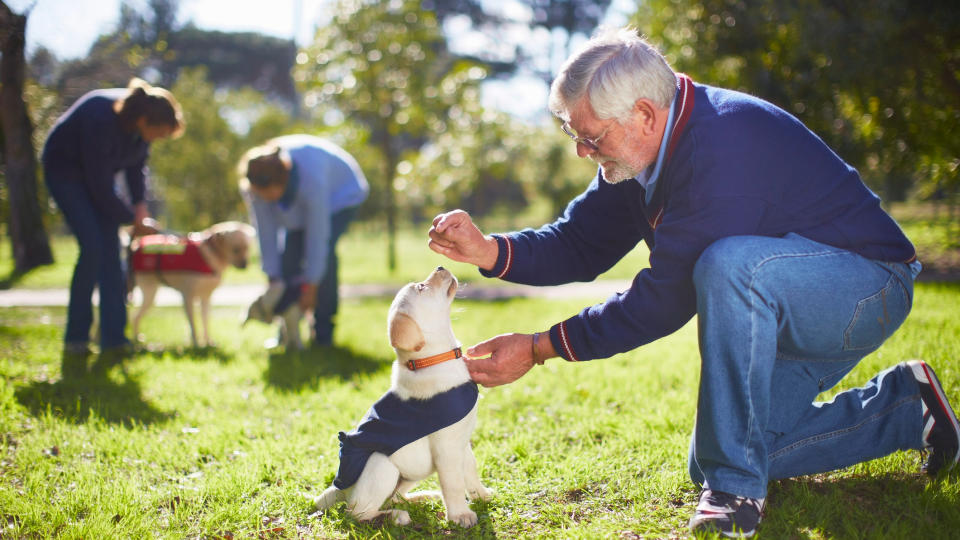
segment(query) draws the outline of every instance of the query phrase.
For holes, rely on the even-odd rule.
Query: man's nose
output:
[[[589,146],[581,142],[577,142],[577,153],[580,158],[585,158],[596,152],[596,150]]]

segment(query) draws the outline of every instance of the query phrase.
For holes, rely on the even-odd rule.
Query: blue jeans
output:
[[[68,225],[78,241],[79,253],[71,282],[65,337],[65,343],[72,345],[82,345],[90,342],[90,332],[93,322],[92,294],[95,286],[99,287],[100,331],[100,344],[102,349],[128,344],[125,334],[127,315],[125,302],[126,290],[125,277],[122,270],[118,232],[119,224],[98,212],[81,178],[47,169],[44,174],[48,190],[62,212]]]
[[[694,483],[716,490],[754,498],[766,497],[768,480],[829,471],[890,454],[895,450],[921,448],[922,415],[918,383],[902,364],[879,373],[863,387],[847,390],[826,402],[814,402],[817,395],[835,386],[862,358],[877,349],[902,323],[912,307],[913,280],[920,266],[872,261],[853,253],[790,234],[783,238],[743,236],[720,239],[703,252],[694,269],[702,367],[696,419],[689,461],[690,474]]]
[[[356,208],[348,208],[334,213],[331,217],[331,230],[329,239],[326,272],[318,285],[316,303],[314,311],[314,324],[313,341],[317,344],[331,344],[334,330],[334,318],[339,308],[338,281],[338,272],[339,262],[336,250],[336,243],[345,232],[356,213]],[[287,230],[285,234],[281,263],[282,278],[287,282],[302,280],[305,258],[305,235],[303,230]]]

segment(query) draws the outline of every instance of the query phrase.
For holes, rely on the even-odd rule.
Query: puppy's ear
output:
[[[425,344],[425,340],[419,327],[415,321],[408,315],[401,313],[396,313],[390,320],[388,331],[391,345],[397,349],[412,351],[419,351]]]

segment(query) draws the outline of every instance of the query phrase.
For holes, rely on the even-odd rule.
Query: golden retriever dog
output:
[[[246,317],[242,325],[244,326],[251,321],[258,321],[271,325],[275,319],[279,320],[280,330],[279,344],[284,346],[287,351],[304,349],[300,333],[300,322],[304,315],[295,296],[299,297],[297,285],[281,282],[273,282],[268,287],[266,291],[255,300],[248,308]],[[288,305],[277,314],[277,306],[282,302]]]
[[[131,272],[133,285],[139,287],[142,293],[142,303],[133,319],[132,330],[135,337],[140,340],[139,328],[142,318],[153,305],[158,288],[163,285],[173,288],[181,293],[190,331],[192,346],[200,346],[194,320],[194,305],[199,299],[203,324],[203,345],[212,345],[209,329],[210,296],[221,283],[224,270],[231,265],[241,269],[246,267],[250,248],[256,230],[248,224],[237,222],[222,222],[214,225],[199,233],[191,233],[185,236],[158,234],[136,238],[131,245],[131,257],[128,262]]]
[[[450,323],[451,304],[459,283],[450,272],[440,266],[423,282],[406,284],[397,294],[388,312],[388,333],[390,342],[396,353],[390,390],[374,404],[355,430],[348,433],[340,432],[340,464],[334,483],[313,501],[323,511],[339,501],[346,501],[348,511],[361,522],[386,514],[398,525],[410,524],[409,512],[398,509],[380,509],[388,499],[417,501],[429,497],[442,497],[448,520],[464,527],[476,525],[478,515],[469,508],[466,497],[488,499],[491,493],[480,481],[470,439],[477,422],[477,386],[471,380]],[[407,493],[415,484],[433,473],[437,473],[441,491]]]

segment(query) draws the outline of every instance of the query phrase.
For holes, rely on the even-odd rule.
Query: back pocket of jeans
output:
[[[910,309],[910,300],[906,290],[897,278],[891,275],[884,288],[875,294],[862,300],[858,304],[852,319],[844,333],[844,350],[869,350],[878,348],[903,322]]]

